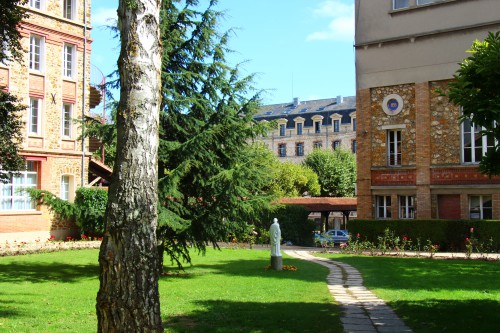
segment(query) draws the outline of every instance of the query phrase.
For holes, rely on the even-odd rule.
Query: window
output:
[[[387,158],[389,166],[401,166],[401,130],[390,130],[386,133],[388,134],[387,143]]]
[[[384,219],[391,218],[391,196],[376,196],[376,217],[380,219]]]
[[[280,136],[285,136],[286,130],[286,125],[284,124],[280,124],[279,127],[280,132]]]
[[[63,103],[62,116],[62,125],[61,123],[62,131],[62,136],[70,138],[72,135],[72,115],[73,105],[68,103]]]
[[[314,142],[313,143],[313,149],[322,148],[322,141],[316,141]]]
[[[352,118],[352,129],[355,133],[356,129],[356,118]]]
[[[286,157],[286,144],[279,144],[278,147],[278,153],[279,157]]]
[[[304,143],[302,142],[298,143],[296,143],[296,156],[304,156]]]
[[[352,145],[351,149],[352,147],[352,151],[355,155],[357,151],[357,142],[356,140],[352,140]]]
[[[336,132],[340,132],[340,120],[333,120],[333,131]]]
[[[38,163],[33,161],[27,161],[26,166],[26,170],[22,171],[15,175],[11,175],[6,184],[0,182],[0,211],[9,210],[35,210],[35,203],[27,193],[23,191],[23,189],[30,188],[37,188],[38,178]]]
[[[297,123],[297,135],[302,135],[303,131],[303,123]]]
[[[74,5],[75,0],[64,0],[63,3],[63,17],[70,20],[74,20],[75,18],[75,3]]]
[[[76,62],[76,47],[73,45],[68,44],[64,44],[63,51],[63,76],[68,78],[72,78],[75,76]]]
[[[423,5],[433,3],[437,1],[438,0],[417,0],[417,5]]]
[[[393,9],[397,9],[408,8],[409,6],[409,0],[393,0]]]
[[[31,35],[30,38],[29,62],[29,68],[32,70],[43,71],[44,41],[43,37]]]
[[[335,150],[341,146],[341,141],[339,140],[335,141],[333,141],[332,146],[333,149]]]
[[[321,131],[321,122],[319,121],[315,121],[314,123],[315,133],[320,133]]]
[[[470,219],[492,219],[492,197],[489,195],[482,195],[480,196],[470,196],[469,201]]]
[[[481,132],[481,127],[475,125],[467,118],[462,124],[462,147],[463,163],[479,163],[482,157],[487,151],[487,150],[494,149],[495,142],[493,137],[488,135],[483,135],[479,132]]]
[[[415,217],[415,212],[414,205],[415,197],[413,196],[399,196],[399,218],[404,219],[414,219]]]
[[[41,100],[39,99],[34,98],[30,98],[29,116],[28,123],[28,130],[29,134],[33,134],[38,135],[41,133]]]
[[[43,4],[42,0],[30,0],[29,3],[29,7],[37,9],[41,9]]]

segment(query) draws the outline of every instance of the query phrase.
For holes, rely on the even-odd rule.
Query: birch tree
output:
[[[121,42],[121,49],[118,64],[120,79],[120,99],[117,116],[117,153],[113,171],[114,178],[110,187],[106,218],[105,234],[102,243],[99,256],[100,270],[100,287],[97,297],[98,332],[163,332],[161,320],[158,286],[159,271],[156,247],[157,205],[157,180],[158,120],[160,101],[161,46],[159,24],[160,0],[119,0],[118,20]]]

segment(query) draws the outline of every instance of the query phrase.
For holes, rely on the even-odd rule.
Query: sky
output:
[[[354,36],[354,0],[220,0],[217,9],[226,12],[220,26],[220,32],[233,28],[235,32],[231,37],[229,45],[234,52],[227,56],[229,63],[233,65],[244,62],[242,69],[244,75],[256,73],[255,88],[266,90],[262,97],[265,105],[291,102],[295,96],[302,101],[355,95]],[[116,20],[117,0],[93,0],[92,4],[91,23],[92,48],[91,63],[105,75],[109,74],[115,69],[119,52],[117,39],[113,39],[113,33],[104,27]],[[96,80],[96,76],[92,74],[92,80]],[[207,0],[201,0],[201,5]]]

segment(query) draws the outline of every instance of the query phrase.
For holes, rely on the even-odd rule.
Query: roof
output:
[[[108,181],[111,181],[111,178],[113,170],[109,167],[103,163],[91,157],[89,163],[89,168],[91,172],[100,177]]]
[[[303,101],[294,104],[294,102],[268,105],[262,106],[259,111],[255,116],[255,118],[263,118],[272,117],[270,118],[285,117],[291,115],[297,116],[306,115],[313,113],[322,113],[327,112],[332,113],[340,111],[355,111],[356,107],[356,96],[342,97],[338,96],[337,98]]]
[[[344,211],[357,211],[357,198],[335,197],[297,197],[295,198],[281,198],[278,202],[282,204],[297,205],[302,205],[311,212]]]

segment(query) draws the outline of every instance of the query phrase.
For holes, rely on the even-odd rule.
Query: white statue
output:
[[[269,230],[271,246],[271,256],[281,256],[280,248],[281,234],[280,226],[279,226],[277,218],[273,218],[273,223],[271,226]]]

